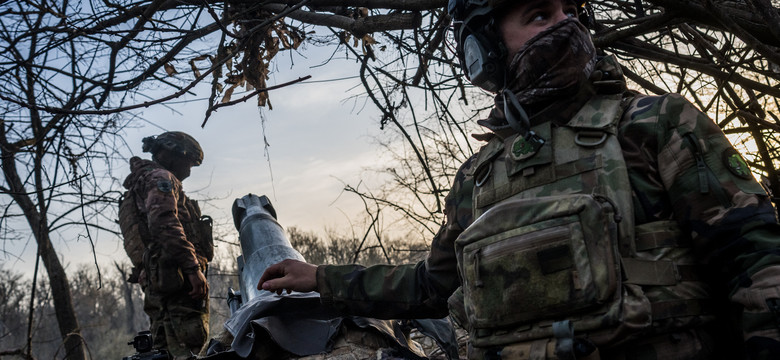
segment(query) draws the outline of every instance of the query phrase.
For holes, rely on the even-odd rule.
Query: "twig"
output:
[[[36,294],[36,288],[38,271],[40,260],[40,254],[38,251],[36,254],[36,261],[34,269],[32,288],[31,292],[30,301],[30,308],[29,310],[28,321],[27,342],[26,347],[27,351],[26,356],[28,359],[32,359],[32,330],[33,324],[34,302]]]
[[[212,106],[208,108],[206,117],[200,127],[205,127],[211,113],[222,107],[234,105],[245,101],[253,97],[262,92],[273,90],[291,85],[311,78],[311,75],[306,75],[306,76],[281,84],[256,90],[249,94],[239,99],[218,104]]]

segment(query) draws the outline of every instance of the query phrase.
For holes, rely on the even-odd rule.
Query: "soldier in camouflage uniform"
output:
[[[197,354],[208,338],[208,323],[209,311],[208,294],[209,286],[204,274],[211,249],[204,249],[196,229],[201,216],[197,203],[189,199],[184,193],[181,182],[189,176],[192,167],[202,164],[203,154],[200,145],[190,136],[181,132],[166,132],[156,137],[143,138],[143,151],[152,153],[152,161],[133,156],[130,160],[130,173],[122,185],[129,190],[127,194],[135,199],[141,222],[149,231],[142,231],[144,245],[143,264],[140,280],[145,296],[144,310],[150,318],[152,334],[155,348],[165,348],[177,359],[185,359]]]
[[[478,122],[490,131],[476,137],[488,143],[460,167],[446,201],[446,221],[434,238],[427,258],[418,264],[396,266],[314,265],[288,260],[269,267],[257,287],[271,291],[319,291],[323,300],[346,313],[383,318],[438,318],[450,315],[470,332],[469,359],[780,359],[780,227],[767,195],[715,123],[680,95],[644,96],[627,90],[619,65],[613,57],[597,55],[588,31],[577,19],[578,5],[564,0],[510,1],[451,0],[449,10],[455,21],[456,39],[466,72],[473,83],[500,94],[488,119]],[[480,46],[501,45],[485,54],[505,52],[505,82],[485,80],[480,63],[493,61],[472,43],[475,38]],[[473,14],[490,18],[480,25],[492,26],[497,34],[481,33]],[[477,36],[470,39],[458,27],[469,27]]]

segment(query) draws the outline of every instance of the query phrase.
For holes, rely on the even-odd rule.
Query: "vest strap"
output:
[[[651,304],[651,308],[653,320],[655,321],[684,316],[694,316],[708,313],[712,306],[710,301],[703,299],[682,299],[680,300],[674,300],[655,302]]]
[[[677,236],[673,236],[673,234],[655,233],[650,234],[646,234],[645,236],[637,236],[635,242],[637,251],[645,251],[660,248],[673,248],[680,247],[681,243]]]
[[[663,260],[654,261],[629,258],[623,258],[622,262],[625,278],[624,283],[642,285],[647,285],[668,286],[677,284],[679,277],[677,267],[673,261]]]
[[[570,177],[584,172],[602,168],[604,165],[604,161],[601,155],[592,156],[557,165],[553,167],[544,167],[539,169],[529,168],[535,172],[527,176],[518,177],[508,184],[501,185],[489,190],[484,190],[475,197],[475,207],[479,208],[487,206],[510,197],[524,189],[535,187],[549,183],[551,179],[558,180]]]
[[[654,222],[643,224],[636,227],[636,236],[635,245],[637,251],[646,251],[661,248],[676,248],[690,246],[690,241],[684,238],[680,229],[676,221],[672,220],[663,220]]]

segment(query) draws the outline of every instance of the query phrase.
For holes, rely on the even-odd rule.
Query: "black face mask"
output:
[[[172,173],[178,180],[182,181],[190,176],[192,167],[193,167],[192,161],[186,158],[172,153],[165,150],[163,150],[153,155],[153,160]]]
[[[531,104],[554,99],[576,90],[577,85],[588,78],[596,63],[596,51],[589,32],[577,19],[572,18],[561,21],[530,39],[513,57],[508,68],[506,88],[515,94],[520,104]]]

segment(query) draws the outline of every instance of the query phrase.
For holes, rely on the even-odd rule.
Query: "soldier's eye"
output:
[[[543,12],[539,11],[541,12],[536,12],[532,14],[529,18],[531,20],[528,22],[542,21],[548,18],[547,14]]]

